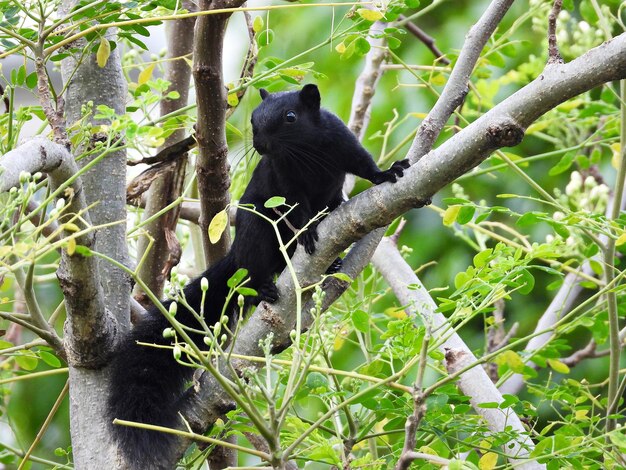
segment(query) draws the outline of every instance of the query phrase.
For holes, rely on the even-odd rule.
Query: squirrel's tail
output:
[[[116,353],[111,365],[110,391],[107,406],[110,420],[117,419],[175,428],[180,425],[179,403],[185,383],[193,374],[193,368],[182,366],[176,362],[171,349],[139,345],[138,342],[162,345],[172,345],[171,338],[163,338],[163,330],[170,326],[169,321],[154,307],[148,311],[148,316],[133,328]],[[112,433],[130,469],[153,469],[170,468],[173,454],[176,450],[177,439],[174,435],[132,427],[112,424]],[[223,304],[228,292],[227,281],[237,270],[231,253],[211,267],[201,276],[186,286],[184,290],[186,301],[196,312],[200,312],[202,293],[200,285],[202,276],[209,280],[209,289],[206,294],[204,312],[206,322],[209,326],[220,320]],[[182,324],[193,327],[200,327],[191,312],[179,304],[175,318]],[[202,344],[202,337],[191,336],[198,345]]]

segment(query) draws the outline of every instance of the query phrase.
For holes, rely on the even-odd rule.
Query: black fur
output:
[[[394,182],[408,165],[407,161],[396,162],[389,170],[381,171],[368,153],[339,118],[320,107],[320,95],[316,85],[306,85],[299,91],[270,94],[261,89],[262,102],[252,113],[253,144],[262,157],[240,202],[254,205],[257,211],[276,221],[280,216],[279,212],[264,207],[264,203],[273,196],[283,196],[288,205],[298,205],[288,216],[288,222],[280,225],[281,238],[286,242],[294,236],[292,227],[301,228],[320,211],[335,209],[342,201],[342,186],[347,172],[368,179],[377,184],[387,181]],[[184,383],[191,378],[193,369],[180,366],[173,359],[171,350],[139,346],[136,341],[171,345],[170,339],[164,339],[161,332],[170,325],[156,308],[151,308],[147,319],[138,324],[122,345],[111,366],[112,372],[108,409],[111,420],[115,418],[172,427],[181,426],[178,411]],[[203,309],[207,324],[211,325],[219,321],[227,291],[226,281],[241,267],[247,268],[250,278],[248,285],[260,293],[250,304],[258,304],[261,300],[276,301],[278,296],[272,277],[284,269],[285,261],[271,225],[249,211],[239,210],[236,219],[236,236],[228,255],[184,288],[187,301],[196,311],[200,311],[201,296],[200,279],[205,276],[210,283]],[[171,435],[114,425],[113,433],[132,468],[166,468],[163,463],[172,458],[176,441]],[[315,224],[297,238],[309,254],[313,254],[318,237]],[[197,322],[189,311],[178,305],[177,321],[193,327]],[[198,335],[192,339],[202,346],[202,338]],[[288,250],[291,257],[296,247],[293,243]],[[330,270],[337,270],[334,262]]]

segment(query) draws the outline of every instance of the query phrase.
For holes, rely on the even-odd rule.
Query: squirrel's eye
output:
[[[295,111],[290,110],[285,113],[285,121],[288,123],[293,123],[297,120],[297,116],[295,112]]]

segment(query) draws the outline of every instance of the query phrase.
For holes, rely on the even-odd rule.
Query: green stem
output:
[[[609,330],[610,359],[609,378],[607,402],[607,415],[606,428],[607,434],[616,428],[616,418],[609,418],[617,410],[617,402],[616,398],[619,387],[619,375],[621,347],[619,337],[619,324],[616,289],[608,289],[606,295],[608,308]],[[619,218],[626,174],[626,106],[624,102],[626,98],[626,81],[622,80],[620,84],[621,112],[621,129],[620,150],[621,154],[614,191],[613,203],[609,223]],[[604,253],[605,269],[605,277],[607,286],[611,284],[615,275],[615,238],[608,237]]]

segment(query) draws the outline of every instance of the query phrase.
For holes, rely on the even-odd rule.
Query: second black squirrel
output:
[[[320,94],[317,86],[310,84],[297,91],[269,93],[261,88],[262,103],[252,112],[253,145],[262,157],[239,204],[253,204],[258,212],[275,221],[281,216],[272,209],[265,208],[264,203],[273,196],[283,196],[289,205],[298,205],[287,215],[288,223],[280,223],[281,238],[286,241],[293,237],[293,228],[302,228],[321,211],[334,209],[343,202],[342,189],[346,173],[357,175],[374,183],[395,182],[409,165],[407,160],[395,162],[389,170],[381,171],[368,153],[342,121],[329,111],[320,108]],[[171,345],[171,338],[163,338],[163,332],[171,324],[154,306],[123,342],[111,365],[111,387],[108,402],[108,417],[170,427],[179,427],[181,423],[178,414],[185,382],[191,379],[194,369],[180,365],[174,360],[171,349],[140,346],[137,342]],[[228,291],[227,281],[240,268],[246,268],[250,279],[247,286],[256,289],[259,295],[250,303],[257,304],[263,300],[275,303],[278,295],[273,277],[282,271],[286,264],[271,224],[249,211],[239,210],[236,217],[236,236],[228,254],[184,288],[184,295],[190,307],[199,313],[202,296],[201,279],[206,277],[209,287],[205,297],[204,314],[207,325],[213,325],[219,321]],[[124,426],[113,425],[113,435],[131,468],[162,469],[175,450],[176,439],[167,434]],[[318,238],[315,223],[297,237],[308,253],[312,255]],[[187,326],[197,326],[197,322],[189,310],[178,304],[176,319]],[[191,337],[199,346],[204,343],[200,334]],[[293,254],[296,244],[290,244],[289,255]],[[232,315],[235,306],[228,306],[227,310]],[[171,301],[163,303],[167,308]]]

